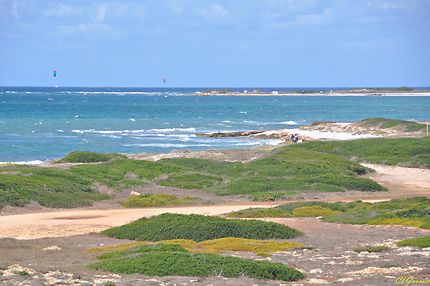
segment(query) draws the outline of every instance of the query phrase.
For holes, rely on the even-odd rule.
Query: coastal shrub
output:
[[[264,261],[257,261],[241,258],[202,253],[190,253],[178,245],[174,246],[166,247],[166,245],[153,245],[149,246],[142,246],[138,248],[117,253],[111,256],[107,255],[100,257],[101,261],[90,265],[91,268],[110,272],[131,274],[136,273],[152,276],[190,276],[207,277],[211,276],[238,277],[244,276],[249,278],[294,281],[304,278],[304,275],[300,272],[283,264]]]
[[[67,170],[69,172],[78,175],[94,182],[97,182],[120,190],[131,186],[142,185],[163,175],[182,172],[181,168],[177,166],[167,165],[156,162],[143,160],[119,159],[100,164],[84,165],[75,166]],[[133,173],[133,177],[129,175]]]
[[[295,191],[268,191],[264,192],[255,192],[251,193],[251,199],[254,201],[274,201],[278,200],[287,199],[292,196],[296,195],[298,193]]]
[[[294,217],[315,217],[319,216],[332,215],[336,213],[336,211],[334,211],[328,208],[326,208],[319,206],[304,206],[302,207],[294,208],[292,213]]]
[[[114,153],[100,153],[85,151],[75,151],[73,152],[72,152],[62,159],[57,161],[57,162],[62,163],[86,163],[105,162],[113,159],[126,158],[125,156],[120,154]]]
[[[354,157],[358,160],[372,163],[392,165],[400,165],[410,167],[419,167],[430,168],[430,136],[418,138],[382,138],[362,139],[347,141],[317,141],[292,145],[285,148],[297,150],[309,150],[337,155],[348,158]]]
[[[375,246],[370,246],[358,247],[353,249],[354,252],[367,252],[371,253],[380,252],[390,249],[386,246],[381,245],[377,245]]]
[[[410,132],[425,131],[426,127],[426,124],[419,123],[412,121],[401,120],[397,119],[377,118],[370,118],[359,121],[358,123],[360,126],[385,129],[392,128],[400,129],[407,132]]]
[[[356,224],[395,225],[399,225],[419,227],[425,229],[430,229],[430,219],[429,212],[430,198],[418,197],[417,198],[397,199],[385,202],[368,203],[359,201],[347,203],[339,202],[334,203],[316,202],[291,203],[271,208],[253,208],[227,214],[228,217],[245,218],[278,217],[303,216],[321,216],[324,221],[330,222]]]
[[[107,161],[96,164],[82,164],[64,169],[29,166],[1,166],[0,171],[3,179],[0,186],[0,206],[9,204],[20,206],[36,201],[45,206],[56,207],[70,207],[88,205],[97,200],[108,197],[97,192],[95,188],[101,185],[120,190],[149,183],[186,189],[202,189],[220,195],[246,195],[253,199],[266,201],[282,199],[305,192],[342,192],[351,190],[366,191],[384,191],[385,189],[375,182],[358,176],[372,171],[356,163],[335,155],[291,148],[280,148],[265,157],[246,163],[212,160],[181,158],[166,159],[158,161],[135,160],[121,157],[123,155],[101,154],[101,156],[114,156]],[[76,152],[73,156],[82,155],[82,152]],[[67,161],[86,161],[80,159]],[[132,201],[137,205],[137,198]],[[93,161],[95,155],[90,153]]]
[[[148,218],[143,218],[131,223],[118,227],[108,229],[102,232],[108,236],[123,239],[157,241],[175,239],[190,239],[199,242],[201,241],[225,237],[237,237],[253,239],[286,239],[296,237],[302,235],[301,232],[280,224],[269,222],[249,220],[231,220],[218,217],[205,216],[201,215],[192,215],[166,214]]]
[[[223,179],[220,177],[209,175],[194,173],[190,173],[192,174],[188,174],[170,175],[167,179],[160,182],[160,185],[164,186],[168,186],[177,187],[184,189],[205,189],[213,186],[220,183]]]
[[[7,205],[21,207],[34,202],[46,207],[56,207],[67,208],[85,206],[90,206],[93,202],[109,198],[109,196],[100,193],[92,186],[91,182],[79,176],[65,172],[59,169],[30,166],[22,166],[15,165],[11,166],[0,167],[0,207]]]
[[[179,245],[189,251],[195,253],[222,253],[231,251],[252,252],[257,254],[265,253],[266,255],[270,255],[275,252],[284,251],[304,247],[304,245],[300,243],[287,241],[280,241],[262,240],[228,237],[211,240],[208,240],[200,242],[196,242],[192,240],[184,239],[165,240],[154,243],[156,244]],[[138,247],[143,245],[154,244],[153,242],[140,241],[138,242],[107,247],[96,248],[89,250],[92,252],[115,252],[122,251]]]
[[[145,194],[143,195],[134,195],[129,197],[128,199],[121,202],[121,205],[128,208],[134,208],[153,207],[157,206],[178,205],[183,205],[195,203],[199,201],[199,198],[187,196],[183,197],[178,197],[174,195],[164,194]]]
[[[397,245],[401,247],[410,246],[415,247],[426,248],[430,247],[430,235],[428,236],[426,236],[417,238],[401,240],[402,241],[397,242]]]

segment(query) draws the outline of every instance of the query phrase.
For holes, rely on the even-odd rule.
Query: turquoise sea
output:
[[[43,160],[59,158],[74,150],[86,150],[102,152],[117,152],[132,153],[153,152],[157,153],[175,150],[227,149],[278,143],[272,140],[259,141],[244,139],[226,138],[222,139],[199,137],[195,133],[234,130],[295,128],[317,121],[328,120],[340,122],[351,122],[370,117],[382,117],[412,120],[430,120],[430,97],[375,97],[328,97],[324,96],[272,97],[235,97],[231,96],[213,97],[193,96],[194,92],[204,90],[196,88],[84,88],[0,87],[0,162]],[[280,90],[278,87],[266,90]]]

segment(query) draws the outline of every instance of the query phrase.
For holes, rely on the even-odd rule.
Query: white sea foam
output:
[[[286,121],[280,122],[281,124],[290,125],[297,125],[298,123],[294,121],[290,120],[291,121]]]
[[[135,122],[137,120],[133,118],[128,119],[133,122]]]
[[[194,128],[166,128],[158,129],[154,128],[156,129],[151,129],[148,131],[157,132],[176,132],[174,131],[183,132],[196,132],[196,129]]]
[[[210,147],[213,145],[207,144],[184,144],[164,143],[143,143],[141,144],[125,144],[122,146],[131,147],[150,147],[169,148],[179,148],[198,147]]]
[[[8,164],[25,165],[38,165],[43,163],[46,161],[36,160],[33,160],[29,161],[25,161],[9,162],[0,162],[0,165],[4,164]]]

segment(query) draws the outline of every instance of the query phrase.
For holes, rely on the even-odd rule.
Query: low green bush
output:
[[[286,148],[297,150],[310,150],[324,153],[333,154],[347,158],[355,157],[357,160],[372,163],[392,165],[400,165],[410,167],[419,167],[430,168],[430,136],[419,138],[382,138],[362,139],[347,141],[317,141],[300,144],[296,144]]]
[[[109,198],[109,196],[100,193],[93,187],[91,182],[86,179],[59,169],[31,166],[22,166],[15,165],[0,167],[0,207],[7,205],[21,207],[32,202],[35,202],[46,207],[58,207],[67,208],[85,206],[91,205],[93,202]]]
[[[209,175],[194,173],[189,173],[187,174],[177,174],[169,176],[168,178],[160,182],[160,185],[165,186],[169,186],[178,187],[182,189],[205,189],[213,186],[220,183],[223,179],[221,177]]]
[[[91,268],[110,272],[131,274],[136,273],[152,276],[191,276],[206,277],[210,276],[237,277],[247,277],[259,279],[267,279],[289,281],[296,281],[305,277],[302,273],[281,263],[273,263],[265,261],[257,261],[235,257],[223,256],[217,254],[195,253],[190,253],[185,249],[178,245],[146,245],[133,249],[109,254],[105,254],[100,257],[101,261],[90,265]]]
[[[370,246],[358,247],[353,249],[354,252],[368,252],[370,253],[381,252],[389,249],[387,246],[379,245],[376,246]]]
[[[397,242],[397,245],[402,247],[409,246],[415,247],[426,248],[430,247],[430,235],[428,236],[426,236],[417,238],[401,240],[402,241]]]
[[[316,202],[291,203],[271,208],[253,208],[227,214],[228,217],[247,218],[275,217],[308,216],[321,216],[324,221],[330,222],[356,224],[382,224],[412,226],[418,227],[426,229],[430,229],[430,198],[418,197],[417,198],[397,199],[385,202],[367,203],[359,201],[347,203],[338,202],[334,203]]]
[[[219,238],[228,237],[234,237],[256,239],[286,239],[296,237],[303,234],[299,231],[280,224],[269,222],[250,220],[233,220],[217,217],[198,215],[190,215],[166,214],[148,218],[143,218],[131,223],[118,227],[108,229],[102,232],[108,236],[123,239],[154,241],[177,239],[189,239],[197,242]]]
[[[185,205],[195,203],[199,201],[199,198],[187,196],[183,197],[178,197],[174,195],[164,194],[145,194],[143,195],[134,195],[130,196],[127,200],[121,202],[121,205],[128,208],[134,208],[153,207],[158,206],[179,205]]]
[[[85,151],[75,151],[73,152],[72,152],[62,159],[57,161],[57,162],[62,163],[86,163],[105,162],[114,159],[126,158],[125,156],[120,154],[114,153],[100,153]]]

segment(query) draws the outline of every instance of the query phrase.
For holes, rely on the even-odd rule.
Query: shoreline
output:
[[[349,92],[343,93],[339,92],[323,93],[265,93],[247,93],[239,92],[217,93],[213,93],[199,92],[192,94],[195,96],[240,96],[245,97],[264,96],[283,97],[281,96],[292,97],[304,97],[308,96],[317,97],[409,97],[425,97],[430,96],[430,91],[423,92],[395,92],[391,93],[387,92],[380,93],[376,92],[360,93]]]

